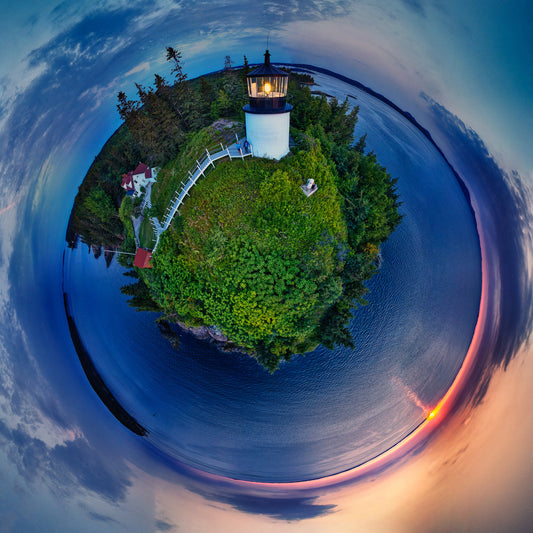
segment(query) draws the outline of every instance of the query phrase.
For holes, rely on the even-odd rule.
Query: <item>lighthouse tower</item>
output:
[[[288,74],[270,64],[270,52],[266,50],[264,64],[247,75],[247,85],[250,104],[243,107],[246,117],[246,130],[247,140],[251,144],[254,156],[275,159],[280,159],[289,152],[289,129],[291,105],[286,103],[288,80]]]

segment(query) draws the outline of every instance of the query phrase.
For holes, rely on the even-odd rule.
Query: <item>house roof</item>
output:
[[[123,174],[123,177],[121,185],[126,191],[129,191],[134,189],[133,177],[133,173],[131,171],[126,174]]]
[[[152,258],[152,251],[148,250],[144,248],[138,248],[134,260],[133,265],[141,269],[148,268],[152,268],[150,262]]]
[[[146,179],[150,179],[152,175],[151,170],[147,165],[143,163],[139,163],[137,167],[133,172],[133,176],[134,175],[144,174]]]

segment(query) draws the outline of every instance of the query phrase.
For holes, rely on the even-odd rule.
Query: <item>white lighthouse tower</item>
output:
[[[291,105],[286,103],[288,82],[288,74],[270,64],[270,52],[266,50],[264,64],[247,75],[247,84],[250,103],[243,108],[246,116],[246,132],[247,140],[251,144],[254,156],[275,159],[280,159],[289,152],[289,129]]]

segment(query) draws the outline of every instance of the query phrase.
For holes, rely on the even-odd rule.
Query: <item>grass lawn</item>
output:
[[[141,223],[139,231],[139,240],[140,246],[146,248],[151,249],[155,246],[156,238],[149,217],[144,217]]]

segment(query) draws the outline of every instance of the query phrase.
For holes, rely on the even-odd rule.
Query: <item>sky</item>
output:
[[[13,3],[1,0],[0,32],[4,42],[0,63],[0,405],[0,531],[368,531],[372,532],[525,531],[532,520],[533,472],[530,445],[533,440],[533,419],[528,408],[533,380],[533,355],[528,343],[532,310],[527,295],[531,280],[531,188],[533,184],[533,153],[530,148],[533,131],[532,7],[529,1],[419,0],[209,1],[42,1]],[[459,173],[478,177],[471,183],[474,198],[502,179],[505,186],[491,197],[491,211],[478,211],[483,236],[506,246],[518,265],[508,265],[487,246],[487,261],[520,275],[510,290],[510,275],[488,279],[486,297],[496,301],[483,342],[485,370],[471,373],[470,388],[429,439],[387,467],[345,484],[292,491],[244,487],[218,479],[210,483],[161,460],[113,420],[85,380],[72,348],[66,351],[59,337],[66,324],[57,287],[46,282],[61,266],[61,251],[69,211],[81,179],[104,142],[119,124],[115,101],[118,89],[133,94],[135,82],[149,84],[155,72],[165,73],[164,48],[171,43],[183,51],[185,69],[191,77],[221,68],[226,54],[238,64],[244,52],[252,63],[261,61],[267,37],[274,61],[312,64],[333,70],[369,86],[411,114],[429,132]],[[516,204],[514,211],[502,200],[510,189]],[[37,290],[41,296],[30,308],[25,304]]]

